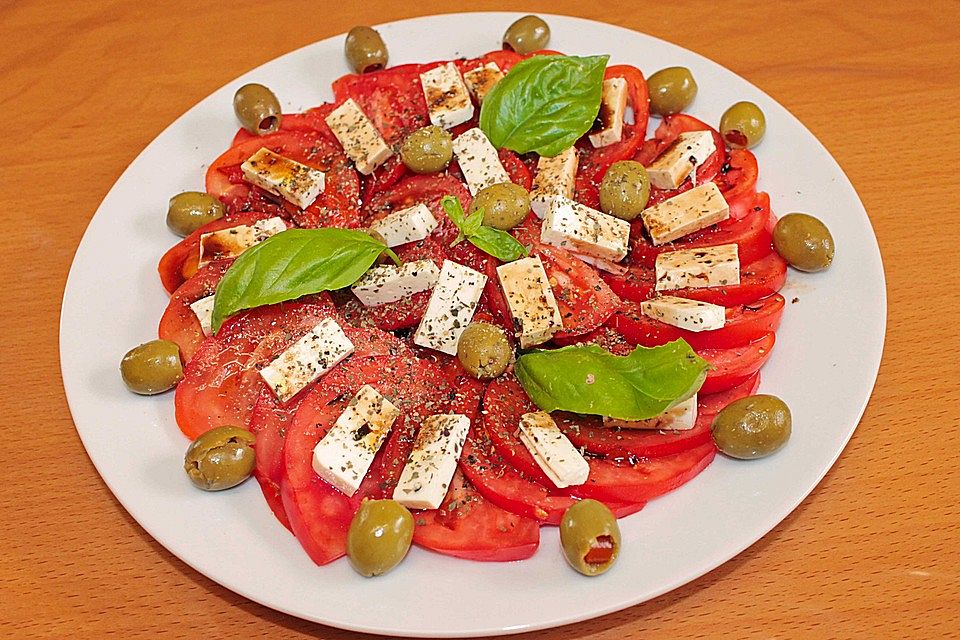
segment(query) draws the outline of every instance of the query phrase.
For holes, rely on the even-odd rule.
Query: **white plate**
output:
[[[787,448],[769,459],[745,463],[719,458],[696,479],[622,522],[623,552],[618,565],[600,579],[583,578],[564,565],[555,528],[544,527],[540,551],[530,560],[500,565],[461,561],[415,549],[397,570],[373,581],[358,577],[344,561],[317,568],[270,513],[254,481],[228,493],[210,494],[194,490],[180,468],[187,443],[174,424],[172,394],[145,399],[126,392],[118,374],[118,361],[129,347],[152,338],[167,300],[156,275],[156,261],[176,239],[165,229],[163,214],[169,195],[188,189],[202,189],[205,165],[226,148],[237,126],[231,111],[231,95],[243,82],[262,81],[284,100],[285,111],[302,109],[331,99],[330,82],[348,71],[342,55],[343,35],[327,39],[281,57],[229,83],[176,120],[135,159],[104,199],[80,243],[64,294],[61,323],[61,356],[64,385],[77,429],[93,463],[119,501],[154,538],[187,564],[233,591],[272,608],[337,627],[391,635],[447,637],[510,633],[562,625],[622,609],[676,588],[727,561],[772,529],[810,492],[838,457],[861,417],[876,378],[885,333],[885,283],[880,256],[869,220],[854,190],[834,159],[802,124],[764,93],[711,61],[669,43],[618,27],[570,17],[550,16],[551,46],[571,54],[611,53],[611,63],[634,63],[648,74],[667,65],[690,67],[701,89],[690,113],[714,124],[731,103],[745,98],[758,103],[767,115],[767,137],[756,151],[761,169],[760,187],[770,193],[776,212],[809,211],[824,219],[839,246],[833,267],[822,275],[791,274],[784,295],[800,302],[788,305],[773,358],[763,371],[763,390],[781,396],[793,410],[794,434]],[[499,47],[498,38],[517,14],[478,13],[417,18],[383,25],[380,30],[391,51],[391,64],[475,55]]]

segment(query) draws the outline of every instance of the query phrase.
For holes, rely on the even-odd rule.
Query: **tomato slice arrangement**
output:
[[[318,565],[353,553],[361,512],[378,501],[397,500],[414,521],[405,544],[476,561],[516,561],[532,556],[539,546],[541,525],[563,525],[571,506],[595,499],[612,519],[639,512],[646,503],[692,479],[716,457],[715,422],[732,404],[754,395],[787,304],[780,293],[787,271],[769,195],[758,190],[757,156],[725,141],[752,141],[755,131],[718,130],[686,113],[667,111],[639,68],[533,48],[520,53],[507,49],[472,58],[381,68],[386,55],[374,50],[361,71],[333,83],[334,102],[280,115],[278,102],[250,123],[237,111],[245,126],[206,170],[206,192],[221,203],[221,218],[184,228],[187,235],[162,256],[157,270],[170,299],[157,333],[179,352],[182,373],[174,370],[176,421],[191,441],[228,426],[250,430],[255,458],[249,465],[271,510]],[[679,344],[693,350],[684,358],[704,364],[695,388],[666,400],[649,393],[658,409],[570,412],[561,399],[552,413],[541,411],[552,390],[519,363],[530,354],[588,354],[600,358],[622,358]],[[518,88],[562,73],[561,85],[599,99],[596,121],[551,147],[562,123],[537,138],[516,127],[500,134],[497,108]],[[718,194],[723,214],[660,243],[649,222],[659,205],[707,191]],[[736,278],[713,282],[714,262],[686,265],[680,288],[658,291],[663,257],[681,250],[698,256],[722,246],[735,246]],[[609,168],[625,162],[647,181],[639,218],[604,210]],[[572,565],[593,576],[616,559],[619,535],[601,535]],[[495,198],[492,213],[477,209],[487,188],[512,186],[530,196],[517,215]],[[575,232],[554,227],[563,207],[590,221]],[[291,237],[314,239],[287,255],[270,258],[267,249]],[[413,154],[448,154],[441,171],[425,171]],[[429,127],[429,145],[407,149],[408,135]],[[211,234],[226,234],[223,253],[206,259]],[[539,86],[514,109],[546,99],[550,86]],[[335,465],[322,455],[327,442],[347,452]],[[453,84],[431,98],[431,86],[445,73]],[[646,136],[652,111],[662,116],[651,137]],[[615,389],[596,389],[610,407]],[[456,268],[474,278],[449,281]],[[394,566],[359,569],[373,576]],[[461,84],[465,102],[451,107]],[[345,480],[348,469],[357,473],[355,486]],[[257,230],[282,221],[269,235]],[[655,316],[653,303],[670,307]],[[581,375],[560,370],[539,375]]]

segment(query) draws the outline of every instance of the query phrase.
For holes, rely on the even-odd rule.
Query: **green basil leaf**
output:
[[[397,262],[396,256],[382,243],[361,231],[331,228],[313,229],[290,229],[277,234],[243,252],[225,273],[216,290],[212,320],[212,327],[215,333],[226,318],[243,310],[295,299],[309,294],[338,289],[352,285],[364,274],[382,253],[386,252]]]
[[[629,356],[616,356],[596,345],[577,345],[554,350],[528,352],[517,359],[515,370],[520,383],[537,406],[546,411],[564,410],[577,413],[598,415],[627,420],[641,420],[654,417],[690,397],[700,389],[706,376],[709,364],[696,354],[683,339],[653,348],[637,347]]]
[[[605,68],[609,56],[552,56],[534,56],[518,63],[507,74],[485,97],[481,107],[479,125],[495,147],[511,149],[519,153],[536,152],[544,156],[555,156],[570,146],[591,128],[599,112]]]
[[[479,209],[478,211],[468,216],[464,223],[462,228],[464,235],[469,236],[476,234],[481,227],[483,221],[484,215],[483,209]]]
[[[509,233],[487,226],[482,226],[475,234],[466,236],[470,242],[483,251],[505,262],[513,261],[528,255],[526,248]]]
[[[441,199],[440,204],[450,219],[461,231],[466,218],[462,205],[457,197],[448,195]]]

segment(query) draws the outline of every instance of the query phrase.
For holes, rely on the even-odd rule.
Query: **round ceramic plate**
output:
[[[163,212],[170,194],[202,187],[205,166],[228,146],[237,126],[230,103],[236,87],[253,80],[268,85],[283,99],[284,111],[296,111],[331,100],[330,82],[348,71],[342,53],[343,35],[327,39],[278,58],[225,85],[174,122],[135,159],[102,202],[78,248],[64,294],[61,323],[61,356],[64,385],[77,429],[93,463],[119,501],[154,538],[187,564],[233,591],[272,608],[335,627],[390,635],[448,637],[511,633],[561,625],[619,610],[681,586],[727,561],[768,532],[807,496],[841,453],[862,415],[878,371],[885,329],[885,286],[880,254],[866,212],[840,167],[810,132],[784,108],[742,78],[704,58],[672,44],[618,27],[570,17],[548,16],[553,35],[549,46],[570,54],[611,53],[610,63],[632,63],[648,74],[667,65],[689,66],[701,87],[690,112],[708,123],[717,123],[725,107],[742,98],[757,102],[767,115],[767,137],[756,151],[761,169],[760,188],[770,193],[776,212],[813,211],[830,226],[839,248],[832,269],[818,275],[791,273],[784,294],[789,301],[773,358],[763,370],[762,390],[780,395],[793,410],[794,434],[787,448],[769,459],[739,463],[720,457],[697,478],[622,521],[623,551],[619,563],[602,578],[586,578],[570,570],[562,558],[555,528],[544,527],[539,551],[528,561],[500,564],[463,561],[415,549],[398,569],[374,581],[359,577],[344,560],[316,567],[269,511],[254,481],[228,493],[210,494],[193,489],[181,469],[186,442],[174,423],[173,396],[137,397],[123,388],[117,364],[128,347],[155,337],[157,323],[168,300],[155,274],[158,258],[176,239],[165,228]],[[477,55],[500,46],[498,38],[517,14],[477,13],[411,19],[379,26],[394,64]]]

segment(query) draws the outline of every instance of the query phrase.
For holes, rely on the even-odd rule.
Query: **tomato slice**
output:
[[[753,197],[756,193],[756,184],[758,176],[758,165],[755,155],[750,151],[743,149],[734,149],[729,152],[727,161],[721,168],[720,173],[715,180],[729,206],[731,219],[739,219],[747,215],[753,206]]]
[[[699,414],[713,417],[729,404],[739,399],[755,394],[760,384],[760,373],[759,371],[740,384],[720,392],[709,394],[703,394],[702,392],[698,398],[699,410]]]
[[[456,235],[457,229],[447,217],[440,204],[440,200],[447,195],[457,196],[466,211],[473,200],[465,185],[454,177],[447,175],[410,175],[389,189],[374,194],[363,204],[364,223],[368,225],[396,211],[420,204],[425,204],[440,224],[434,234],[452,241]]]
[[[429,124],[429,117],[420,82],[420,73],[440,63],[425,64],[407,64],[369,73],[344,75],[333,83],[333,91],[337,104],[351,98],[355,101],[390,145],[398,143],[409,133]]]
[[[770,357],[775,341],[775,334],[771,332],[746,345],[727,349],[704,349],[698,350],[698,354],[710,364],[711,368],[701,389],[701,393],[707,394],[725,391],[744,383],[757,373]]]
[[[512,182],[520,186],[529,191],[532,187],[533,176],[531,171],[518,154],[508,149],[504,148],[499,151],[498,154],[500,161],[510,178]]]
[[[208,264],[199,270],[196,275],[185,282],[174,292],[159,323],[158,334],[161,339],[173,341],[179,346],[183,362],[189,361],[206,338],[199,321],[190,305],[200,299],[213,294],[217,285],[233,260],[220,260]]]
[[[516,434],[521,416],[525,413],[539,411],[538,407],[532,402],[522,388],[518,380],[511,374],[505,374],[491,382],[487,388],[483,401],[485,413],[482,426],[485,434],[489,439],[497,454],[511,466],[529,478],[549,487],[554,486]]]
[[[714,139],[716,150],[707,160],[696,169],[695,176],[697,184],[713,180],[717,177],[727,158],[725,142],[717,131],[705,123],[687,114],[680,113],[664,117],[654,134],[654,138],[645,142],[640,148],[634,159],[648,166],[674,143],[681,133],[697,131],[710,131]],[[649,207],[694,187],[692,178],[687,178],[677,189],[669,190],[651,189]]]
[[[279,132],[292,132],[314,134],[322,134],[333,142],[335,138],[324,120],[332,109],[332,105],[328,108],[322,107],[310,109],[302,113],[283,114],[281,118]],[[245,128],[240,128],[231,142],[231,146],[235,146],[241,143],[262,137],[248,132]]]
[[[653,347],[681,338],[685,340],[695,349],[713,349],[734,347],[747,344],[777,329],[782,318],[785,302],[783,295],[773,294],[754,303],[726,308],[726,321],[723,328],[709,331],[696,332],[678,328],[643,314],[639,304],[626,300],[619,310],[607,323],[619,331],[632,344]]]

